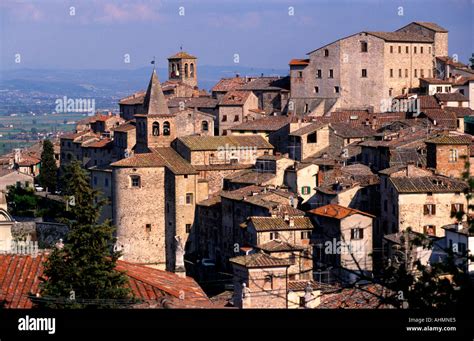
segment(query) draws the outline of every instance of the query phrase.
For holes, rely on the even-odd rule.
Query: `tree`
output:
[[[70,231],[64,245],[57,245],[44,265],[44,277],[42,283],[41,298],[37,299],[38,303],[47,307],[60,308],[68,307],[73,308],[90,307],[99,308],[120,306],[133,301],[129,290],[126,286],[127,279],[123,273],[115,270],[117,260],[120,256],[120,252],[116,252],[113,248],[116,240],[113,236],[114,228],[108,221],[102,224],[98,224],[98,219],[103,202],[97,202],[98,191],[91,188],[88,175],[78,162],[74,162],[65,169],[64,181],[65,192],[71,201],[71,219],[69,219]]]
[[[24,216],[33,217],[37,208],[38,203],[38,199],[35,195],[33,189],[28,187],[26,188],[19,186],[9,186],[6,196],[9,208],[13,215],[20,216]]]
[[[54,148],[52,143],[48,140],[44,140],[43,145],[43,150],[41,156],[41,166],[39,175],[38,180],[41,186],[48,189],[49,191],[54,193],[56,189],[57,183],[57,170],[56,161],[54,155]]]

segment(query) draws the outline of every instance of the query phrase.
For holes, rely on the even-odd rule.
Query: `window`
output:
[[[398,47],[398,52],[400,55],[401,52],[401,48],[403,47],[399,46]]]
[[[140,176],[133,175],[135,176],[131,176],[131,186],[136,188],[140,187]]]
[[[146,224],[146,232],[151,232],[151,224]]]
[[[464,94],[464,89],[460,89],[459,91],[463,96]]]
[[[334,88],[334,92],[337,93],[339,93],[339,86],[335,86]]]
[[[107,187],[109,186],[109,180],[110,179],[106,178],[104,180],[104,186]]]
[[[329,56],[329,52],[328,49],[325,49],[324,52],[324,56],[327,57]]]
[[[405,69],[405,78],[408,78],[408,69]]]
[[[445,92],[448,93],[449,93],[451,89],[449,88],[451,87],[445,87]]]
[[[414,69],[414,77],[418,77],[417,69]]]
[[[303,72],[302,71],[298,71],[298,78],[303,78]]]
[[[192,205],[193,203],[193,193],[186,193],[186,205]]]
[[[434,204],[425,204],[424,207],[424,215],[435,215],[436,213],[436,205]]]
[[[389,96],[391,97],[393,93],[393,89],[391,87],[389,90]]]
[[[301,192],[303,195],[307,195],[310,194],[311,190],[311,187],[309,186],[303,186],[301,190]]]
[[[390,53],[393,53],[393,46],[390,46]]]
[[[367,69],[362,69],[362,78],[366,78],[367,76]]]
[[[319,87],[317,86],[314,87],[314,92],[317,93],[319,93]]]
[[[439,86],[437,87],[436,88],[436,92],[441,93],[442,92],[442,88],[443,87]]]
[[[264,278],[264,289],[273,289],[273,276],[271,275],[266,275]]]
[[[163,124],[163,135],[165,136],[169,136],[170,134],[170,123],[167,121],[166,120]]]
[[[328,78],[333,78],[334,73],[333,75],[333,69],[329,69],[329,74]]]
[[[316,78],[322,78],[322,71],[323,70],[319,69],[318,68]]]
[[[428,235],[435,236],[436,234],[436,229],[435,225],[428,225],[424,226],[424,233]]]
[[[464,206],[463,204],[459,204],[455,203],[457,204],[452,204],[451,207],[451,213],[455,214],[456,213],[464,212]]]
[[[361,52],[368,52],[368,45],[366,41],[361,41]]]
[[[456,149],[450,149],[449,154],[449,162],[453,163],[458,161],[458,150]]]
[[[421,46],[420,49],[420,53],[423,54],[423,46]]]
[[[423,78],[424,78],[424,69],[420,69],[420,77]]]
[[[413,49],[415,51],[413,51],[415,55],[417,52],[417,48],[415,45]]]
[[[301,234],[301,239],[310,239],[311,237],[311,232],[309,231],[302,231]]]
[[[186,62],[185,67],[185,78],[188,78],[189,74],[188,68],[188,64]]]
[[[409,51],[409,46],[406,46],[406,52],[408,55]]]
[[[393,75],[393,69],[390,69],[390,76],[392,79]]]
[[[208,131],[209,129],[209,125],[207,121],[202,121],[202,131]]]
[[[93,184],[96,185],[97,185],[98,180],[96,176],[94,176],[93,179]]]
[[[235,115],[234,118],[234,122],[239,122],[239,115]]]
[[[159,136],[159,124],[158,122],[154,122],[152,126],[152,135],[155,136]]]
[[[191,224],[187,224],[186,223],[185,228],[186,233],[188,233],[188,235],[191,231]]]
[[[300,296],[299,299],[299,307],[304,308],[306,304],[305,298],[304,296]]]
[[[358,240],[363,239],[363,229],[361,228],[354,228],[352,229],[351,230],[351,240]]]
[[[226,122],[227,120],[227,115],[223,115],[222,118],[222,122]]]
[[[278,239],[279,237],[279,233],[277,232],[270,232],[270,240]]]
[[[397,70],[399,71],[398,74],[399,78],[403,77],[402,76],[402,69]]]
[[[317,132],[314,132],[312,133],[307,136],[307,143],[317,143]]]
[[[192,62],[190,65],[190,77],[194,77],[194,65]]]

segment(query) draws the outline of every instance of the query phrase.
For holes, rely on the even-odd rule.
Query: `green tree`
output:
[[[54,155],[54,148],[52,143],[48,140],[44,140],[43,145],[43,150],[41,156],[41,166],[39,175],[38,180],[41,186],[48,189],[49,191],[54,193],[56,189],[57,183],[57,175],[58,169],[56,165],[56,161]]]
[[[93,307],[94,308],[117,307],[133,301],[130,291],[127,287],[127,278],[123,273],[115,270],[117,260],[120,256],[120,252],[113,251],[115,240],[113,236],[114,228],[108,221],[102,224],[97,222],[103,202],[97,202],[98,191],[92,189],[89,183],[89,177],[77,161],[65,168],[64,182],[64,190],[71,205],[69,225],[71,229],[64,244],[55,248],[44,265],[44,272],[45,278],[42,278],[41,297],[37,302],[47,307],[60,308],[68,307],[73,308]]]
[[[24,216],[33,217],[37,208],[38,202],[38,197],[36,197],[32,188],[26,188],[19,186],[9,186],[6,196],[9,208],[13,215],[20,216]]]

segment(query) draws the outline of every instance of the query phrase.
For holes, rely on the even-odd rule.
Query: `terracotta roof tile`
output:
[[[420,81],[423,81],[429,84],[443,84],[448,85],[452,84],[452,81],[448,80],[439,79],[435,78],[430,78],[426,77],[428,78],[420,78]]]
[[[307,248],[301,245],[294,245],[284,241],[278,240],[272,240],[268,242],[265,242],[267,243],[257,245],[257,248],[264,251],[269,253],[274,252],[296,251],[306,250],[305,249]]]
[[[230,130],[235,131],[243,130],[260,131],[276,131],[289,124],[291,118],[287,116],[270,116],[259,119],[245,122],[231,127]]]
[[[289,230],[302,230],[313,229],[314,227],[308,217],[294,217],[287,221],[280,217],[269,217],[256,216],[252,217],[249,217],[249,223],[252,223],[255,228],[258,232],[266,231]]]
[[[453,92],[455,93],[439,93],[435,94],[435,96],[438,100],[443,102],[454,101],[458,102],[461,101],[469,101],[469,98],[458,92]]]
[[[464,181],[459,180],[440,176],[429,176],[425,177],[411,177],[389,178],[395,188],[399,193],[427,193],[425,192],[442,193],[461,192],[466,189],[467,185]]]
[[[231,78],[223,78],[212,88],[212,92],[226,92],[238,89],[241,86],[246,83],[246,79],[242,77],[235,77]]]
[[[291,265],[291,262],[288,260],[272,257],[262,252],[258,252],[250,255],[240,256],[229,259],[230,262],[239,265],[243,266],[247,268],[255,268],[276,267],[287,267]]]
[[[446,29],[435,23],[429,22],[414,22],[414,23],[429,29],[436,32],[440,32],[444,33],[448,32]]]
[[[234,91],[230,91],[224,95],[224,97],[220,100],[219,105],[240,106],[244,105],[251,94],[252,93],[251,91],[233,90]]]
[[[336,219],[340,220],[352,215],[359,214],[371,217],[375,217],[368,213],[360,211],[355,209],[342,206],[335,204],[330,204],[308,211],[307,213]]]
[[[164,160],[162,156],[157,153],[152,152],[150,153],[136,154],[132,156],[115,162],[110,165],[113,167],[165,167],[167,164],[166,160]]]
[[[228,136],[188,136],[180,137],[179,140],[192,151],[218,150],[227,146],[230,147],[247,147],[261,149],[273,149],[272,145],[260,135],[252,135],[244,136],[230,135]]]
[[[164,147],[160,148],[154,148],[152,152],[159,154],[166,163],[166,165],[173,173],[177,175],[188,174],[196,174],[198,173],[194,167],[187,161],[180,156],[173,148],[169,147]]]
[[[309,59],[292,59],[289,63],[290,66],[305,66],[309,65],[310,61]]]
[[[439,144],[452,145],[470,145],[472,142],[472,136],[468,135],[455,135],[443,134],[432,138],[425,141],[425,143]]]
[[[184,51],[181,51],[167,58],[170,59],[198,59],[195,56],[191,55],[188,53]]]

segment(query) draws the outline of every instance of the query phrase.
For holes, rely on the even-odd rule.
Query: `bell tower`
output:
[[[172,81],[178,81],[184,83],[193,87],[197,87],[197,58],[183,51],[181,51],[168,58],[169,72],[168,70],[169,80]]]

